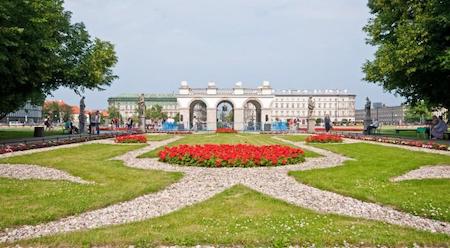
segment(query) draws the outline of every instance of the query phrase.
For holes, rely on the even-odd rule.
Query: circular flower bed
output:
[[[115,142],[118,143],[146,143],[147,141],[147,137],[144,135],[124,135],[122,136],[118,136],[115,138]]]
[[[279,145],[274,145],[260,146],[241,144],[234,145],[224,144],[206,144],[204,145],[180,145],[172,147],[166,147],[158,153],[160,161],[173,164],[177,164],[189,166],[216,167],[245,167],[268,166],[275,166],[300,163],[304,161],[304,152],[302,149]]]
[[[342,137],[340,135],[326,134],[316,134],[308,137],[307,137],[305,141],[308,143],[339,143],[343,141]]]

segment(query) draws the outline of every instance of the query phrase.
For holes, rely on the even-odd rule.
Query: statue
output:
[[[141,117],[145,115],[145,99],[144,94],[142,94],[139,96],[138,103],[138,111],[139,117]]]
[[[366,120],[370,120],[371,118],[371,102],[368,97],[366,97],[365,112],[365,118]]]
[[[85,100],[85,96],[82,96],[82,97],[80,101],[80,105],[79,122],[79,131],[80,133],[84,133],[85,127],[86,118],[85,115],[85,108],[86,106],[84,100]]]
[[[313,114],[313,111],[315,107],[315,102],[313,100],[311,95],[308,100],[308,118],[311,118]]]
[[[145,132],[146,131],[145,128],[145,107],[146,109],[145,102],[145,98],[144,94],[141,94],[138,99],[138,108],[139,122],[140,120],[139,126],[141,130],[141,131]]]
[[[366,134],[371,134],[371,127],[372,123],[371,114],[371,103],[368,97],[366,97],[365,112],[364,125],[364,129],[363,133]]]
[[[308,100],[308,108],[307,125],[307,132],[310,133],[315,133],[315,129],[314,127],[315,125],[315,121],[313,117],[313,112],[315,107],[315,103],[312,98],[314,97],[310,96]]]

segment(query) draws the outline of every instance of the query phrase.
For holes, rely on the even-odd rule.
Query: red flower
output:
[[[213,167],[230,166],[228,167],[239,166],[245,167],[254,166],[266,166],[282,164],[281,165],[298,163],[304,161],[304,151],[300,149],[287,146],[275,145],[258,146],[243,144],[232,145],[224,144],[207,144],[203,145],[180,145],[173,147],[165,147],[165,149],[159,152],[159,157],[161,161],[177,164]]]
[[[333,142],[335,143],[339,143],[343,141],[342,137],[340,135],[326,134],[317,134],[307,137],[305,141],[308,143],[329,143]]]
[[[122,136],[118,136],[115,138],[115,142],[118,143],[146,143],[147,141],[147,137],[144,135],[124,135]]]

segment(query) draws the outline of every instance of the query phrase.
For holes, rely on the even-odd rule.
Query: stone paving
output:
[[[247,168],[210,168],[177,166],[159,162],[155,159],[141,159],[136,157],[148,151],[179,139],[179,136],[171,139],[159,142],[153,142],[147,147],[127,153],[114,159],[122,160],[128,166],[136,168],[183,172],[184,176],[181,180],[156,193],[148,194],[128,201],[54,221],[33,226],[23,226],[18,228],[5,230],[0,235],[0,241],[7,242],[65,232],[94,228],[143,220],[164,215],[187,206],[203,201],[237,184],[241,184],[255,190],[298,206],[324,213],[330,213],[386,222],[392,224],[428,231],[450,234],[450,224],[445,222],[433,220],[416,216],[373,203],[369,203],[327,191],[322,190],[300,183],[288,175],[288,171],[340,166],[347,158],[337,154],[297,142],[285,141],[323,155],[317,158],[307,158],[305,162],[300,164],[277,167]]]
[[[88,184],[93,182],[86,181],[78,177],[73,176],[66,172],[57,169],[44,167],[36,165],[20,164],[0,164],[0,177],[12,178],[22,180],[32,179],[49,180],[63,180],[73,182],[75,183]]]

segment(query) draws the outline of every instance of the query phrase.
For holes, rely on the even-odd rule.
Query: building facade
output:
[[[177,94],[162,95],[152,94],[145,94],[145,100],[147,108],[157,104],[161,105],[168,116],[174,116],[179,113],[181,122],[184,128],[200,130],[213,130],[223,127],[233,128],[237,130],[262,130],[264,125],[278,121],[286,121],[295,120],[302,125],[306,125],[308,99],[311,95],[316,104],[313,114],[313,118],[322,119],[328,114],[332,121],[340,122],[344,119],[351,122],[355,121],[355,95],[349,93],[345,90],[273,90],[269,82],[265,81],[258,88],[244,88],[241,82],[236,83],[234,87],[229,89],[218,88],[214,82],[209,82],[207,88],[192,88],[183,80]],[[123,117],[135,116],[137,108],[138,94],[126,94],[108,99],[108,105],[117,107]]]
[[[42,122],[42,106],[40,106],[34,105],[29,102],[27,102],[24,107],[14,112],[10,113],[4,118],[0,120],[0,123],[13,124],[11,123],[18,124],[31,124],[29,125],[40,123]]]
[[[407,105],[393,106],[387,106],[383,104],[379,103],[373,103],[371,110],[371,117],[373,121],[378,121],[379,123],[391,125],[401,125],[405,123],[405,114],[407,109]],[[365,117],[365,110],[363,109],[356,110],[355,118],[357,122],[363,122]]]

